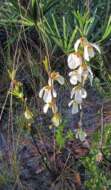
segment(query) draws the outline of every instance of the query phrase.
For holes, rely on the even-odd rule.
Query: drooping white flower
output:
[[[45,103],[50,103],[52,101],[53,97],[56,98],[57,97],[57,93],[56,93],[55,89],[48,85],[46,86],[45,86],[41,89],[39,93],[39,97],[42,98],[42,96]]]
[[[95,55],[95,49],[100,53],[101,53],[98,45],[97,45],[93,43],[89,43],[85,45],[84,48],[84,58],[86,61],[90,61],[90,58],[93,58]]]
[[[91,43],[86,40],[88,39],[82,38],[81,38],[77,40],[74,46],[76,52],[77,52],[80,45],[84,48],[84,58],[86,61],[90,61],[90,58],[93,58],[95,55],[95,50],[97,50],[100,54],[101,52],[99,46],[95,43]]]
[[[77,102],[74,101],[76,100],[71,100],[68,105],[70,108],[72,105],[72,114],[75,114],[79,112],[79,106]]]
[[[70,54],[69,54],[67,62],[68,62],[68,67],[71,69],[75,69],[82,64],[82,58],[80,54],[78,53],[72,53]]]
[[[90,67],[85,64],[83,64],[78,68],[78,72],[81,77],[81,79],[83,83],[83,86],[85,82],[89,77],[90,81],[91,85],[92,85],[93,77],[93,73]]]
[[[86,45],[84,48],[84,58],[86,61],[90,61],[90,58],[92,58],[96,55],[95,54],[94,50],[92,46]]]
[[[87,97],[87,93],[85,89],[82,87],[77,87],[79,86],[75,87],[74,87],[71,92],[71,100],[74,96],[75,103],[76,101],[79,105],[80,104],[82,103],[82,99],[85,99]]]
[[[78,140],[79,138],[81,142],[85,141],[85,140],[87,136],[88,135],[84,132],[86,131],[83,131],[81,128],[77,130],[76,135],[76,137]]]
[[[81,78],[82,80],[81,76],[83,76],[80,74],[82,74],[80,70],[80,69],[76,70],[75,70],[69,73],[70,78],[70,82],[72,85],[76,85],[78,83],[76,82],[81,82]]]
[[[52,85],[54,81],[56,81],[60,84],[63,85],[64,83],[64,77],[63,77],[58,73],[60,72],[56,72],[54,71],[50,73],[50,76],[48,82],[49,85]]]
[[[76,85],[78,81],[79,82],[82,82],[83,86],[85,82],[88,78],[88,76],[92,85],[93,78],[93,74],[90,67],[85,64],[82,64],[81,67],[80,65],[78,69],[73,71],[69,73],[70,79],[71,84]]]

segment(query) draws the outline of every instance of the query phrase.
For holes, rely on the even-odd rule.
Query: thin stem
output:
[[[0,121],[1,121],[4,111],[6,105],[9,95],[10,87],[9,89],[6,96],[4,103],[2,107],[2,109],[0,115]]]
[[[79,127],[82,128],[82,124],[83,116],[83,111],[81,107],[80,114],[80,118],[79,123]]]
[[[104,126],[103,113],[103,106],[102,104],[101,113],[101,136],[100,143],[100,147],[102,150],[103,140],[103,136],[104,130]]]
[[[52,171],[48,165],[46,160],[44,158],[43,154],[42,154],[38,145],[36,142],[34,135],[33,128],[31,126],[31,134],[33,142],[37,150],[40,155],[43,162],[45,166],[50,173],[52,173]]]

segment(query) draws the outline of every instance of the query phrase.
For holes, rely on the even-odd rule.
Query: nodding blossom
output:
[[[82,57],[81,60],[79,63],[80,64],[75,64],[76,62],[76,56],[74,56],[73,58],[73,62],[71,59],[68,59],[69,63],[68,61],[68,67],[72,70],[69,74],[70,78],[70,81],[72,85],[76,85],[78,82],[82,82],[83,80],[83,84],[85,82],[88,77],[89,77],[89,78],[92,84],[93,76],[93,74],[90,67],[85,64],[86,63],[80,62],[82,61]],[[71,54],[70,54],[69,57],[73,55]],[[78,54],[79,56],[79,53]]]
[[[56,72],[54,71],[49,73],[48,85],[45,86],[40,90],[39,95],[40,98],[43,98],[44,103],[45,103],[43,107],[43,112],[46,113],[47,113],[50,108],[53,114],[52,121],[52,123],[55,125],[53,126],[57,126],[59,125],[61,120],[60,118],[60,114],[58,112],[58,108],[56,103],[57,93],[54,88],[54,81],[56,81],[60,84],[63,85],[64,83],[64,78],[58,73],[60,72]]]
[[[85,99],[87,97],[87,93],[85,89],[81,87],[77,87],[79,86],[75,87],[74,87],[71,92],[71,99],[74,99],[70,101],[68,105],[70,108],[72,105],[72,114],[74,114],[78,113],[79,109],[81,109],[81,105],[84,98]]]
[[[72,107],[72,114],[78,113],[79,109],[81,109],[83,100],[84,99],[87,97],[87,93],[84,87],[86,81],[89,77],[90,81],[91,85],[92,85],[93,78],[93,74],[91,69],[90,66],[88,66],[86,61],[90,61],[90,58],[94,57],[95,53],[95,48],[100,54],[100,50],[99,46],[94,43],[91,43],[86,40],[88,39],[82,38],[81,38],[77,40],[74,46],[75,50],[75,52],[68,55],[68,59],[67,60],[69,69],[71,69],[70,73],[69,71],[70,82],[73,86],[72,90],[71,91],[71,100],[69,103],[69,107]],[[83,54],[82,52],[83,50]]]
[[[81,76],[81,83],[84,85],[88,77],[90,80],[90,82],[92,86],[93,77],[93,73],[90,67],[91,66],[86,65],[88,64],[83,63],[78,69],[79,76],[80,74]]]
[[[76,86],[78,87],[74,87],[71,92],[71,100],[74,96],[75,101],[79,104],[83,103],[82,102],[82,99],[85,99],[87,97],[87,93],[85,89],[82,87]]]
[[[79,81],[80,83],[82,79],[81,75],[78,70],[76,71],[71,71],[69,74],[70,78],[70,82],[72,85],[76,85]]]
[[[84,132],[82,128],[79,128],[76,133],[76,139],[80,139],[81,142],[85,141],[85,140],[87,136],[87,133],[86,135],[85,130]]]
[[[76,52],[78,52],[79,47],[85,48],[84,49],[84,54],[83,52],[84,58],[86,61],[90,61],[90,58],[93,58],[95,55],[95,50],[97,50],[100,54],[101,52],[99,47],[96,43],[92,43],[88,42],[88,40],[84,38],[81,38],[77,40],[74,46]]]
[[[78,113],[79,109],[79,105],[78,104],[75,100],[71,100],[68,105],[70,107],[72,107],[72,114],[74,114]]]
[[[82,64],[82,58],[80,54],[76,52],[77,53],[73,53],[69,54],[67,62],[68,62],[68,65],[70,69],[75,69]]]
[[[56,72],[54,71],[50,73],[49,76],[50,76],[48,82],[49,85],[52,85],[54,81],[56,81],[60,84],[63,85],[64,83],[64,77],[63,77],[58,73],[60,72]]]
[[[57,97],[57,94],[55,90],[52,86],[48,85],[46,86],[45,86],[41,89],[39,93],[39,97],[42,98],[42,96],[45,103],[49,103],[53,100],[52,99]]]

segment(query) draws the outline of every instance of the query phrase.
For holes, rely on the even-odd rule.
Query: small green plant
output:
[[[84,166],[86,170],[86,179],[85,186],[90,189],[93,190],[98,190],[98,189],[102,190],[104,189],[109,190],[111,187],[111,181],[110,168],[109,170],[111,163],[111,158],[110,160],[111,153],[110,149],[111,141],[110,137],[111,135],[111,124],[107,124],[109,125],[105,125],[104,128],[103,139],[102,146],[102,148],[100,144],[101,138],[101,133],[96,131],[92,138],[92,146],[90,151],[88,155],[88,156],[85,157],[81,159]]]

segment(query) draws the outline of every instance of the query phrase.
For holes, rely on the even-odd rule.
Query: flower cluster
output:
[[[69,54],[67,62],[68,62],[68,67],[69,67],[71,71],[69,72],[70,82],[73,86],[72,90],[71,91],[71,100],[69,103],[69,107],[72,107],[72,114],[78,113],[79,109],[81,109],[83,100],[84,99],[87,97],[87,93],[84,87],[87,79],[89,78],[92,85],[93,75],[93,74],[90,67],[88,63],[92,57],[93,58],[95,55],[95,50],[97,50],[101,54],[99,46],[97,44],[88,42],[87,39],[83,38],[81,38],[77,40],[74,46],[75,52]],[[54,82],[56,81],[60,84],[63,85],[64,83],[64,79],[58,72],[52,71],[54,72],[49,72],[48,59],[47,61],[47,57],[44,62],[45,67],[48,74],[48,84],[41,89],[39,93],[39,97],[42,98],[43,98],[44,103],[45,103],[43,107],[43,112],[46,113],[48,112],[48,109],[52,109],[51,110],[53,114],[52,121],[54,125],[55,126],[59,126],[61,119],[60,115],[58,111],[58,108],[56,103],[57,93],[54,86]]]
[[[57,93],[54,87],[54,81],[56,81],[60,84],[63,85],[64,83],[64,78],[58,73],[60,72],[56,72],[55,71],[51,72],[47,75],[49,75],[48,81],[48,85],[44,86],[41,90],[40,89],[39,96],[41,99],[42,97],[45,104],[43,107],[43,112],[46,113],[47,113],[49,108],[51,109],[53,114],[52,121],[55,126],[58,126],[59,125],[61,120],[60,115],[58,112],[58,108],[56,103]]]
[[[87,97],[87,93],[84,87],[86,80],[89,78],[92,85],[93,75],[93,74],[91,70],[90,66],[88,66],[87,62],[89,62],[91,58],[93,58],[95,55],[95,50],[97,50],[100,54],[100,50],[98,45],[94,43],[89,43],[85,38],[81,38],[77,40],[74,46],[76,52],[69,54],[68,59],[68,66],[71,70],[71,72],[69,74],[70,79],[70,83],[74,86],[71,92],[71,100],[69,103],[69,107],[72,106],[72,114],[74,114],[78,112],[81,107],[83,99],[84,99]]]

